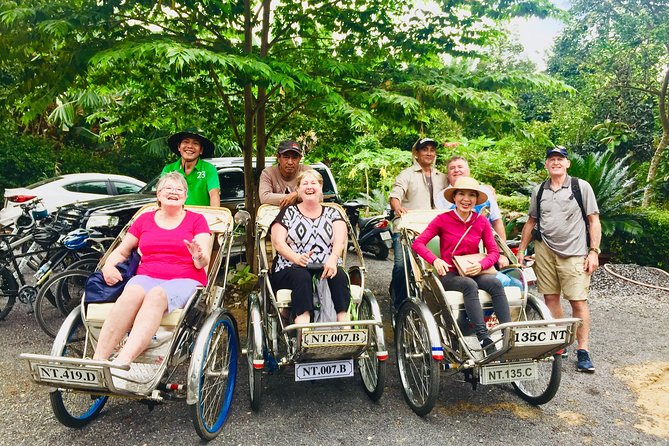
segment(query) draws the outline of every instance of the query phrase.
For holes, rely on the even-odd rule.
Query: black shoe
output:
[[[480,341],[480,343],[482,348],[486,353],[487,355],[491,355],[497,351],[495,344],[490,337],[487,337]]]

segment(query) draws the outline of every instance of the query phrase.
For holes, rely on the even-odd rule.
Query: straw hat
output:
[[[479,183],[474,178],[461,176],[456,181],[454,185],[447,187],[444,191],[444,196],[447,201],[454,203],[454,199],[453,198],[457,190],[468,190],[475,191],[478,195],[476,205],[482,204],[488,200],[488,195],[482,189]]]

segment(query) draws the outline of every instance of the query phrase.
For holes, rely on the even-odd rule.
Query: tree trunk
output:
[[[642,205],[646,207],[650,205],[653,195],[653,182],[656,176],[658,167],[664,151],[669,144],[669,133],[667,130],[663,130],[663,135],[655,151],[650,164],[647,177],[647,183],[644,190]]]
[[[669,116],[667,112],[666,102],[667,98],[667,90],[669,83],[669,68],[665,72],[664,78],[659,93],[658,101],[659,115],[663,130],[662,137],[655,151],[650,164],[647,177],[647,183],[645,187],[642,203],[643,207],[649,206],[653,195],[653,185],[657,172],[658,167],[664,151],[669,143]]]
[[[246,259],[252,271],[255,271],[254,235],[255,225],[255,184],[253,172],[253,151],[254,129],[254,108],[255,106],[251,81],[244,86],[244,108],[245,112],[244,141],[243,152],[244,156],[245,200],[245,207],[251,215],[251,220],[247,226],[246,249]],[[251,0],[244,0],[244,18],[245,26],[244,51],[247,55],[252,53],[252,44],[253,34],[252,19]]]

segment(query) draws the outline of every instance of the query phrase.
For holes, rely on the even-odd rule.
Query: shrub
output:
[[[653,266],[669,270],[669,239],[667,235],[669,231],[669,211],[660,209],[647,209],[643,210],[637,209],[633,217],[643,226],[643,232],[635,235],[624,232],[616,232],[610,240],[610,251],[613,259],[618,263],[632,263],[644,266]]]

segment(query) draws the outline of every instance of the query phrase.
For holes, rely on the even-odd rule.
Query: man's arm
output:
[[[506,241],[506,236],[505,229],[502,218],[494,220],[491,224],[491,225],[493,229],[499,236],[502,240],[502,241]]]
[[[220,207],[220,189],[216,188],[218,189],[213,189],[209,190],[209,198],[210,204],[208,204],[212,207]]]
[[[520,265],[522,265],[524,260],[524,254],[532,238],[532,232],[536,224],[536,219],[532,217],[528,216],[528,220],[523,227],[521,234],[521,241],[518,250],[517,258]]]
[[[259,197],[261,204],[269,204],[279,206],[283,198],[285,198],[287,194],[283,193],[273,193],[273,184],[271,176],[268,170],[270,168],[265,168],[262,172],[259,181]]]
[[[396,217],[399,217],[408,211],[402,206],[401,203],[402,199],[405,195],[408,188],[408,180],[407,176],[403,170],[396,178],[393,186],[390,192],[389,197],[389,203]]]
[[[587,273],[591,274],[596,270],[599,265],[599,256],[597,252],[589,249],[592,248],[599,249],[601,241],[601,225],[598,213],[594,213],[587,216],[589,224],[590,247],[588,247],[589,251],[584,264],[584,268]]]

